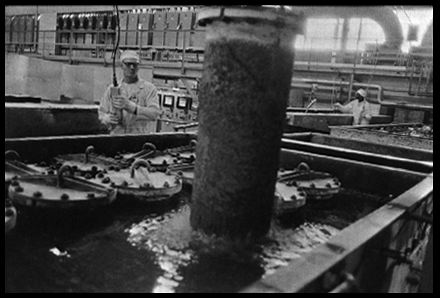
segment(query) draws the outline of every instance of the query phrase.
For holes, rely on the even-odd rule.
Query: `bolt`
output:
[[[102,179],[102,183],[104,183],[105,184],[110,182],[110,178],[108,177],[104,177],[106,178]]]
[[[42,193],[39,191],[37,191],[33,193],[33,196],[37,198],[38,198],[42,197]]]
[[[163,160],[162,165],[166,166],[167,165],[168,165],[167,161],[165,160]]]
[[[141,189],[146,189],[155,188],[149,183],[145,183],[141,185],[138,187]]]
[[[55,171],[54,173],[54,169],[53,171],[52,169],[47,172],[49,175],[54,175]]]
[[[114,171],[119,172],[120,170],[120,168],[115,166],[114,169]]]
[[[116,168],[112,165],[108,167],[109,170],[113,170]]]
[[[87,196],[88,199],[94,199],[95,198],[95,194],[93,193],[88,193]]]
[[[169,183],[167,182],[169,181],[165,181],[163,186],[166,188],[170,187]]]
[[[94,173],[98,171],[97,167],[96,166],[92,166],[91,169],[92,172]]]
[[[314,183],[312,183],[308,186],[311,188],[315,188],[316,187]]]
[[[296,200],[297,198],[295,194],[293,194],[293,196],[292,194],[290,198],[293,200]]]
[[[115,182],[111,182],[110,185],[110,186],[114,188],[115,186],[116,188],[116,186]]]
[[[63,200],[64,201],[69,199],[69,195],[65,193],[64,192],[61,196],[61,200]]]
[[[100,172],[97,174],[97,178],[103,178],[104,177],[104,173],[103,172]]]
[[[20,185],[18,181],[14,179],[13,179],[10,184],[10,185],[15,186],[19,186]]]
[[[326,186],[327,188],[331,188],[331,184],[329,183],[327,183]]]
[[[23,187],[19,186],[16,186],[15,189],[16,192],[23,192],[24,188],[23,190]]]
[[[85,179],[91,179],[92,177],[90,173],[88,173],[85,175]]]

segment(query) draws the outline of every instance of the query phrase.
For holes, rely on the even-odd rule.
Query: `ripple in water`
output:
[[[290,227],[281,227],[276,221],[272,222],[271,228],[266,238],[259,243],[249,244],[233,242],[211,236],[205,235],[192,229],[190,225],[190,209],[187,204],[179,209],[165,215],[145,219],[127,229],[129,243],[135,247],[153,252],[156,258],[155,263],[162,269],[163,274],[157,278],[152,292],[159,293],[173,293],[184,282],[185,276],[183,269],[191,264],[196,266],[200,258],[205,255],[214,256],[215,260],[223,259],[227,262],[233,261],[243,266],[234,266],[234,270],[244,270],[255,265],[259,268],[256,279],[272,273],[279,268],[286,265],[292,260],[298,258],[318,245],[325,242],[340,230],[327,224],[311,222],[304,222],[298,226]],[[229,272],[233,275],[241,276],[240,272]],[[215,264],[207,267],[215,271]],[[247,285],[243,284],[239,288]]]

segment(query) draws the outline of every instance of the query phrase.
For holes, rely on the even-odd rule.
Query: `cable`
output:
[[[116,45],[113,50],[113,86],[116,87],[117,87],[118,83],[117,84],[116,69],[115,62],[116,58],[116,54],[119,47],[120,37],[120,27],[119,12],[117,4],[116,6],[115,4],[114,8],[116,11],[117,19],[116,17],[117,23],[118,32],[117,37],[117,41]]]

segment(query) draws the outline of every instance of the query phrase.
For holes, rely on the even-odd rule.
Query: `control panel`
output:
[[[188,94],[180,90],[168,89],[163,89],[158,91],[159,100],[161,108],[163,112],[161,119],[161,124],[160,131],[174,131],[174,126],[178,125],[187,124],[194,122],[197,122],[197,106],[194,99]]]

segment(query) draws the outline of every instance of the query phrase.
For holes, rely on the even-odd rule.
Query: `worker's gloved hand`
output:
[[[102,114],[100,118],[101,122],[105,125],[115,125],[119,123],[119,116],[115,114],[107,113],[106,114]]]
[[[134,113],[136,109],[136,104],[127,98],[123,96],[116,96],[112,98],[112,104],[115,109],[123,109],[131,113]]]
[[[343,106],[341,104],[337,102],[337,104],[336,102],[333,106],[333,109],[338,110]]]

